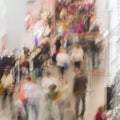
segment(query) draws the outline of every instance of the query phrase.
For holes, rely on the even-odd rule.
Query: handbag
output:
[[[3,86],[0,82],[0,94],[2,94],[3,90]]]
[[[23,88],[21,86],[21,89],[19,94],[19,98],[23,103],[25,100],[25,92]]]
[[[68,64],[66,63],[64,63],[64,68],[68,68]]]

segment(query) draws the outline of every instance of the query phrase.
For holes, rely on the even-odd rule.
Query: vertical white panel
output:
[[[8,12],[7,17],[7,36],[8,40],[7,42],[7,46],[10,51],[14,49],[14,48],[18,48],[18,49],[20,48],[20,44],[21,38],[22,37],[24,32],[25,32],[25,21],[24,21],[26,9],[26,3],[25,5],[26,1],[24,0],[4,0],[7,7],[7,14]]]
[[[107,0],[96,0],[96,17],[97,21],[100,25],[102,27],[106,29],[108,29],[108,17],[107,4]]]

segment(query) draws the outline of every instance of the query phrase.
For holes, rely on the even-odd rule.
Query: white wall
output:
[[[108,29],[109,25],[108,18],[109,14],[108,13],[108,0],[96,0],[96,13],[97,21],[100,25],[106,29]]]
[[[25,6],[25,0],[4,0],[5,3],[7,8],[7,39],[8,37],[7,44],[8,50],[10,50],[10,51],[14,49],[15,48],[20,48],[20,42],[24,32],[25,32],[25,20],[24,22],[26,7],[25,8],[26,4]]]
[[[2,38],[6,33],[6,18],[7,12],[6,14],[7,10],[6,12],[6,7],[4,3],[4,0],[0,0],[0,38]]]

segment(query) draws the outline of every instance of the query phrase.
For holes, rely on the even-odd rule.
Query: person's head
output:
[[[56,85],[54,84],[52,85],[50,85],[49,88],[50,92],[54,91],[56,89]]]
[[[58,35],[56,41],[60,41],[62,38],[62,37]]]
[[[4,74],[7,75],[11,72],[10,71],[11,67],[9,66],[7,66],[4,70]]]
[[[98,109],[98,112],[103,113],[105,111],[104,106],[100,106]]]

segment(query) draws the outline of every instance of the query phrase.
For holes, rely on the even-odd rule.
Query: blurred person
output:
[[[44,66],[47,67],[49,66],[49,62],[50,54],[50,42],[49,44],[50,38],[48,37],[47,36],[44,40],[43,47],[41,51],[42,54],[44,59]]]
[[[13,103],[12,116],[12,120],[24,120],[25,118],[25,112],[23,102],[19,99],[20,85],[21,87],[20,83],[17,83],[15,86],[15,88],[13,96]]]
[[[106,120],[108,119],[104,118],[103,114],[104,116],[104,112],[105,110],[103,106],[100,106],[98,109],[98,110],[95,116],[95,120]]]
[[[76,44],[72,51],[71,59],[74,63],[74,66],[76,71],[80,69],[81,62],[83,61],[84,53],[82,47],[78,44]]]
[[[61,45],[61,39],[63,39],[59,36],[57,36],[55,44],[56,48],[56,52],[60,49]]]
[[[61,40],[62,38],[58,35],[56,35],[55,38],[53,45],[54,46],[54,50],[51,52],[53,52],[52,55],[52,59],[53,63],[56,63],[56,57],[59,52],[59,50],[61,46]],[[52,47],[52,49],[53,49],[53,48]]]
[[[30,56],[30,52],[29,48],[25,47],[23,47],[23,49],[24,57],[27,58]]]
[[[78,117],[81,117],[83,120],[84,116],[84,115],[86,107],[86,99],[85,101],[86,96],[87,84],[87,78],[85,74],[83,73],[85,72],[79,71],[78,71],[75,76],[74,78],[73,93],[75,97],[75,109],[76,119],[78,119]],[[79,113],[79,108],[80,100],[82,100],[82,110],[80,114]]]
[[[3,92],[2,105],[3,109],[5,106],[5,104],[7,96],[9,96],[10,103],[12,106],[12,98],[14,86],[13,82],[14,82],[12,74],[10,72],[11,67],[9,66],[7,66],[4,70],[4,71],[3,75],[1,79],[1,84],[3,87]]]
[[[60,120],[63,120],[64,118],[64,116],[65,104],[69,94],[69,87],[66,80],[62,80],[60,85],[57,90],[58,92],[57,96],[56,97],[55,103],[58,105],[59,111]]]
[[[103,109],[104,111],[102,116],[104,120],[108,120],[107,112],[106,109],[106,105],[103,105]]]
[[[48,94],[50,89],[48,88],[52,85],[56,85],[56,87],[59,85],[58,80],[54,77],[50,71],[46,71],[45,74],[45,75],[42,80],[42,84],[41,82],[43,91],[45,94],[46,96]]]
[[[57,95],[56,86],[57,85],[53,84],[49,86],[49,93],[47,95],[47,105],[48,115],[48,119],[50,120],[54,120],[55,116],[54,118],[55,115],[54,112],[53,108],[54,109],[53,105],[54,107],[54,101]]]
[[[21,62],[20,71],[20,77],[23,78],[27,75],[28,75],[30,71],[29,72],[30,66],[30,65],[29,61],[27,57],[24,57]]]
[[[69,56],[66,51],[67,50],[63,48],[62,47],[57,55],[57,59],[56,57],[57,63],[57,65],[59,68],[61,78],[64,79],[64,73],[66,69],[67,69],[70,62],[70,60]]]
[[[39,112],[39,103],[41,94],[41,90],[39,86],[35,83],[32,82],[31,80],[32,80],[30,76],[26,76],[24,79],[24,80],[21,85],[19,97],[22,102],[23,102],[26,114],[25,120],[29,120],[29,108],[31,108],[32,112],[34,117],[33,118],[34,120],[38,120]]]
[[[68,53],[70,53],[73,45],[74,43],[73,44],[73,39],[71,35],[69,35],[64,39],[66,39],[65,43],[66,41],[66,48]]]

